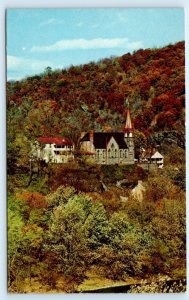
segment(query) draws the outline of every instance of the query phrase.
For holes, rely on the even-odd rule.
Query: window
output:
[[[66,146],[62,145],[56,145],[53,147],[60,149],[60,148],[64,148]]]
[[[58,155],[61,153],[58,151],[54,151],[55,154]]]

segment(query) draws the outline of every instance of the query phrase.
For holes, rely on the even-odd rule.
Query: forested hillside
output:
[[[132,54],[128,53],[120,57],[110,58],[104,59],[97,63],[92,62],[81,66],[72,66],[67,69],[52,71],[50,67],[47,67],[43,74],[39,74],[20,81],[12,82],[7,82],[8,120],[10,116],[10,125],[14,126],[16,133],[22,132],[26,137],[47,136],[51,136],[60,134],[69,135],[73,135],[76,140],[80,131],[91,129],[100,130],[120,130],[124,124],[125,118],[125,112],[124,101],[128,97],[136,129],[142,131],[147,135],[154,131],[171,130],[182,130],[184,126],[185,83],[184,80],[184,42],[180,42],[174,45],[170,45],[161,49],[151,49],[139,50]]]
[[[120,57],[113,57],[79,66],[72,66],[67,69],[53,71],[49,66],[43,73],[14,82],[7,82],[7,130],[8,186],[8,281],[9,292],[32,292],[70,292],[79,291],[92,281],[94,289],[99,281],[103,287],[107,281],[113,283],[136,283],[144,279],[151,283],[150,287],[133,287],[129,292],[167,292],[169,288],[166,284],[167,280],[185,280],[186,270],[185,146],[185,92],[184,41],[158,49],[139,50],[132,54],[128,53]],[[63,135],[71,138],[77,146],[81,132],[93,129],[97,131],[120,131],[124,127],[126,110],[125,101],[129,99],[132,118],[135,129],[135,155],[139,155],[140,147],[148,148],[158,146],[165,159],[164,169],[152,170],[143,170],[140,165],[107,166],[90,164],[80,158],[69,164],[46,164],[40,161],[31,162],[31,143],[39,136],[56,136]],[[138,180],[142,181],[143,188],[141,201],[132,193],[137,184]],[[184,291],[186,287],[179,284],[170,288],[174,291]],[[125,182],[121,187],[119,181]]]

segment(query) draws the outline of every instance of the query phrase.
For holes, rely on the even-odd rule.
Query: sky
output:
[[[74,8],[54,9],[8,9],[6,16],[6,38],[7,42],[6,46],[7,58],[7,80],[17,80],[43,72],[45,68],[49,66],[53,69],[61,69],[66,68],[72,65],[78,65],[94,61],[113,56],[118,56],[141,49],[158,47],[162,47],[179,41],[184,40],[184,10],[181,8],[99,8],[78,9]]]

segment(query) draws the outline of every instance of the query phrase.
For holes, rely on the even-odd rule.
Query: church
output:
[[[91,131],[87,133],[83,133],[80,142],[80,153],[87,153],[93,159],[96,164],[105,164],[109,165],[114,164],[134,164],[134,145],[133,128],[131,119],[130,111],[128,107],[125,127],[123,132],[95,132]]]
[[[155,151],[148,156],[145,149],[138,162],[135,158],[134,137],[134,128],[131,119],[130,109],[128,104],[125,127],[122,132],[97,132],[93,131],[81,133],[81,136],[79,142],[79,148],[75,149],[75,143],[69,138],[61,136],[55,137],[38,137],[34,144],[32,146],[32,156],[34,160],[36,159],[44,161],[47,163],[55,163],[64,164],[74,162],[78,157],[86,159],[86,161],[96,164],[105,165],[130,165],[137,163],[144,167],[151,165],[159,168],[163,168],[164,162],[164,157],[157,151]]]
[[[87,133],[82,133],[79,143],[79,151],[76,151],[73,141],[68,138],[64,137],[41,137],[37,138],[36,142],[32,147],[32,153],[34,157],[47,163],[69,163],[75,160],[76,156],[85,157],[90,158],[90,161],[97,164],[115,165],[116,164],[134,164],[134,146],[133,127],[132,125],[129,107],[128,106],[127,112],[126,123],[123,132],[97,132],[91,131]]]

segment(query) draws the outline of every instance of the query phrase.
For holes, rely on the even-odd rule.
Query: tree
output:
[[[146,199],[156,202],[162,200],[163,198],[170,197],[175,197],[175,196],[179,191],[178,187],[175,185],[173,183],[167,176],[159,175],[159,176],[155,173],[153,177],[153,175],[149,178],[148,179],[147,186],[145,194],[146,195]],[[166,181],[166,185],[165,183]]]
[[[99,247],[104,244],[108,244],[109,238],[108,233],[109,235],[108,223],[107,214],[102,203],[97,202],[92,205],[90,209],[90,213],[88,215],[85,223],[85,227],[87,231],[87,243],[90,248],[91,249],[95,249]]]
[[[137,159],[141,156],[143,149],[145,150],[147,146],[147,139],[143,132],[139,131],[140,130],[135,130],[134,136],[135,148],[135,158],[137,158]]]
[[[43,265],[40,261],[40,257],[42,249],[43,241],[43,229],[35,224],[25,225],[21,216],[18,211],[13,210],[9,209],[8,214],[8,225],[9,223],[8,232],[8,282],[9,290],[15,292],[23,292],[25,287],[23,281],[28,277],[31,285],[31,277],[34,275],[42,276],[43,272]]]
[[[16,270],[14,267],[18,254],[21,243],[22,237],[22,230],[24,226],[24,223],[21,216],[20,216],[18,212],[8,209],[8,286],[10,287],[12,283],[15,279],[19,270]]]
[[[78,280],[82,280],[88,263],[86,257],[87,253],[86,240],[86,230],[84,224],[86,216],[81,204],[77,203],[73,200],[65,204],[61,204],[55,208],[50,215],[49,230],[46,237],[46,243],[45,248],[47,253],[51,252],[53,255],[53,261],[48,261],[49,268],[53,267],[52,265],[56,264],[56,268],[57,272],[64,274],[65,277],[70,276],[76,281]]]
[[[51,75],[52,73],[52,69],[49,65],[48,67],[46,67],[44,71],[44,75]]]

